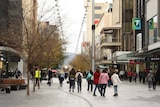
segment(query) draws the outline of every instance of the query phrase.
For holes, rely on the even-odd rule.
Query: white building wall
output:
[[[18,63],[18,70],[20,70],[23,76],[24,71],[23,73],[23,60],[21,58],[20,61]]]
[[[85,0],[85,4],[84,5],[87,9],[86,24],[86,41],[91,43],[89,44],[92,44],[92,27],[91,29],[92,23],[92,0]],[[101,6],[101,9],[99,10],[95,10],[95,14],[102,14],[106,12],[107,7],[108,3],[99,3],[95,2],[95,6]]]
[[[146,8],[147,12],[146,10],[147,14],[147,21],[153,17],[158,13],[158,0],[149,0],[147,3],[147,10]]]

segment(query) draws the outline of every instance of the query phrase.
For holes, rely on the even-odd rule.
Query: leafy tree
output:
[[[91,65],[91,58],[89,57],[87,56],[89,55],[79,54],[77,55],[76,55],[74,59],[70,62],[70,66],[71,64],[74,68],[78,69],[82,69],[80,70],[83,71],[89,69],[90,69]]]

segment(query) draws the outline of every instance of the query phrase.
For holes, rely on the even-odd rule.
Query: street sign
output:
[[[132,29],[135,30],[141,30],[141,18],[132,18]]]
[[[149,20],[149,29],[154,29],[154,22],[153,18]]]

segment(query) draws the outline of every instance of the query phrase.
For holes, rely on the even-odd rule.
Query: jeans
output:
[[[96,92],[97,87],[98,89],[100,94],[101,94],[100,85],[99,84],[95,84],[94,92],[93,95],[97,95],[95,94]]]
[[[148,81],[148,88],[152,88],[152,81]]]
[[[118,85],[114,85],[114,94],[118,94]]]
[[[88,86],[87,90],[89,91],[91,87],[91,91],[92,91],[93,87],[93,80],[89,80],[88,82]]]
[[[78,92],[82,90],[81,89],[82,85],[81,87],[82,81],[80,80],[78,80],[77,83]]]
[[[75,80],[70,80],[70,91],[72,87],[72,90],[74,90],[75,84]]]
[[[107,84],[101,84],[101,97],[102,95],[105,96],[106,88]]]

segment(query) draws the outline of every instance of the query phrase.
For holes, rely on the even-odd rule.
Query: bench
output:
[[[11,90],[15,90],[24,89],[28,86],[25,84],[25,80],[23,79],[16,79],[9,78],[5,79],[1,79],[1,83],[0,84],[7,85],[9,85]]]

